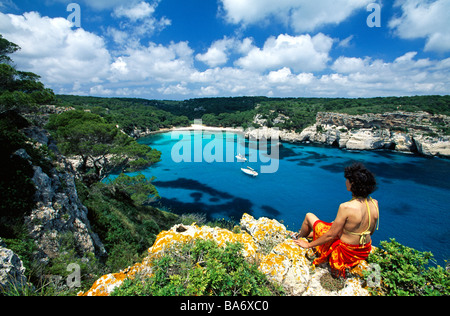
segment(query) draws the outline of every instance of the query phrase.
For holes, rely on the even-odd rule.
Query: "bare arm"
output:
[[[337,216],[333,223],[328,232],[327,232],[316,240],[309,243],[304,240],[296,240],[295,243],[301,247],[306,248],[310,248],[319,246],[324,244],[335,239],[335,238],[339,237],[343,229],[347,219],[347,209],[341,205],[338,211]]]

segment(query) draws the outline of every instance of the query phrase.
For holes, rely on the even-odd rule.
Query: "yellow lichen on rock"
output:
[[[269,255],[266,256],[259,266],[259,270],[266,274],[269,279],[280,283],[291,295],[301,295],[306,289],[306,287],[310,278],[310,271],[311,263],[305,256],[306,250],[297,246],[292,239],[288,239],[274,247]]]
[[[148,256],[141,262],[118,273],[106,275],[97,280],[88,292],[78,294],[89,296],[107,296],[116,288],[122,284],[125,279],[138,276],[148,277],[152,275],[152,260],[161,255],[167,250],[172,248],[176,245],[192,242],[199,239],[204,240],[214,240],[219,246],[224,247],[228,243],[238,242],[243,244],[242,254],[249,260],[259,263],[259,270],[265,274],[270,281],[278,283],[291,295],[368,295],[368,291],[362,287],[363,281],[363,271],[367,271],[368,264],[364,263],[356,267],[352,272],[354,278],[346,281],[344,289],[337,292],[329,292],[321,287],[319,280],[322,275],[329,272],[324,265],[315,267],[307,257],[311,254],[306,250],[296,245],[294,241],[288,237],[291,232],[287,231],[284,225],[276,221],[264,217],[257,220],[248,214],[244,214],[240,222],[243,233],[238,234],[222,228],[204,226],[200,227],[195,224],[188,226],[179,224],[169,230],[161,232],[157,237],[152,247],[148,249]]]
[[[152,247],[148,249],[148,255],[143,261],[118,273],[105,275],[95,282],[89,291],[85,293],[79,293],[78,296],[107,296],[116,288],[122,284],[125,279],[129,278],[133,279],[136,275],[143,276],[150,276],[152,273],[151,263],[154,258],[159,256],[172,247],[177,244],[188,243],[198,239],[205,240],[214,240],[220,246],[224,247],[228,243],[232,243],[239,242],[243,244],[243,255],[247,258],[255,258],[257,247],[252,237],[247,232],[236,234],[223,228],[213,228],[206,226],[200,227],[194,224],[189,226],[181,225],[177,225],[168,231],[161,232],[157,237]]]
[[[109,274],[103,276],[95,282],[89,291],[85,293],[80,292],[77,296],[108,296],[116,287],[120,286],[127,277],[126,274],[121,272],[122,273]]]
[[[249,214],[244,214],[240,222],[241,227],[250,233],[251,235],[258,244],[260,246],[264,247],[265,244],[277,244],[285,240],[288,234],[288,233],[284,225],[275,220],[264,217],[260,218],[257,220]]]

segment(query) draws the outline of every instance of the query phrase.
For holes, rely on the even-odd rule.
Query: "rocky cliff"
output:
[[[424,112],[409,113],[405,112],[399,112],[378,114],[351,115],[338,113],[318,112],[316,122],[313,126],[307,128],[300,133],[284,130],[278,131],[272,128],[265,127],[261,129],[247,131],[247,137],[264,137],[268,138],[279,137],[282,141],[297,142],[312,142],[330,145],[351,150],[363,150],[386,149],[395,150],[401,152],[411,152],[418,153],[428,156],[437,156],[450,157],[450,135],[446,135],[450,124],[450,117],[443,115],[434,115]]]
[[[59,164],[64,166],[61,173],[56,167],[46,173],[39,167],[34,167],[35,172],[32,180],[35,184],[36,188],[35,200],[37,201],[36,206],[32,211],[30,215],[26,217],[25,221],[31,237],[35,240],[38,250],[34,256],[44,263],[49,259],[60,255],[64,241],[70,240],[79,256],[82,257],[86,254],[91,253],[101,256],[106,253],[102,243],[96,233],[91,230],[89,221],[87,216],[88,212],[87,208],[79,200],[75,183],[75,177],[74,172],[70,172],[71,166],[63,157],[59,157]]]
[[[15,151],[11,156],[21,160],[32,168],[31,181],[35,186],[34,207],[26,215],[24,221],[28,234],[35,244],[35,250],[33,254],[33,261],[45,266],[52,258],[56,258],[66,251],[74,249],[77,257],[82,258],[90,253],[94,254],[99,258],[106,253],[103,245],[96,233],[92,231],[87,215],[88,211],[79,199],[75,183],[75,171],[65,157],[57,153],[55,143],[48,132],[40,126],[45,124],[48,114],[61,110],[54,107],[46,107],[47,111],[38,115],[34,114],[28,114],[29,119],[38,125],[29,124],[20,131],[27,137],[26,146]],[[24,268],[17,256],[2,243],[0,251],[0,274],[6,273],[13,277],[23,274]],[[38,158],[30,156],[30,149],[48,153]],[[24,120],[20,114],[10,111],[10,116]],[[3,278],[6,283],[10,280]],[[19,277],[21,284],[23,278]]]
[[[55,151],[54,158],[51,163],[51,167],[44,170],[41,166],[33,165],[34,173],[32,180],[36,188],[35,198],[36,204],[30,215],[24,219],[30,235],[35,241],[38,250],[35,254],[35,258],[39,258],[44,264],[49,259],[57,256],[61,253],[64,240],[71,240],[72,245],[80,257],[90,253],[102,256],[106,253],[103,245],[96,233],[91,230],[89,221],[87,217],[88,211],[79,199],[75,183],[76,172],[66,157],[58,153],[55,142],[47,131],[41,127],[47,122],[49,114],[60,113],[74,109],[72,108],[57,108],[53,106],[42,107],[41,115],[35,115],[28,117],[39,124],[24,128],[23,133],[27,136],[35,148],[44,146]],[[32,165],[33,164],[25,150],[21,150],[17,152]]]
[[[362,276],[362,272],[370,269],[365,261],[351,271],[351,277],[347,278],[342,289],[334,291],[328,290],[322,286],[321,278],[330,274],[326,263],[320,266],[314,266],[308,258],[311,252],[299,247],[289,237],[290,232],[286,230],[285,226],[274,220],[263,218],[257,220],[248,214],[244,214],[240,222],[242,233],[234,233],[224,229],[205,226],[201,227],[194,224],[190,226],[177,225],[168,231],[164,231],[160,233],[152,247],[148,249],[148,255],[143,261],[120,272],[105,275],[96,281],[90,290],[84,293],[80,292],[79,296],[108,296],[128,278],[145,277],[152,275],[152,260],[177,243],[186,243],[197,239],[210,240],[216,241],[220,246],[224,246],[227,242],[240,242],[244,245],[243,255],[250,260],[259,262],[259,270],[266,274],[269,280],[281,284],[289,295],[317,296],[322,295],[333,295],[342,296],[346,295],[359,296],[365,296],[369,295],[366,282]]]

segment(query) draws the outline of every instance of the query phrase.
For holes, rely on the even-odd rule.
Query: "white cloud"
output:
[[[92,33],[87,32],[80,28],[72,30],[70,22],[63,18],[55,18],[41,17],[37,12],[30,12],[23,15],[16,15],[0,13],[0,31],[5,38],[19,45],[22,49],[15,54],[13,58],[19,68],[39,74],[42,78],[44,83],[57,84],[73,83],[77,81],[81,83],[94,82],[105,76],[109,68],[111,57],[102,38]]]
[[[171,24],[171,21],[165,17],[158,19],[153,16],[160,1],[154,1],[152,5],[146,2],[145,1],[128,3],[115,8],[112,16],[119,19],[124,19],[119,24],[119,29],[111,26],[108,26],[106,34],[111,37],[115,43],[121,46],[138,46],[142,38],[151,36],[156,32],[161,31]]]
[[[425,51],[450,52],[450,1],[446,0],[425,1],[419,0],[404,0],[396,2],[396,6],[402,7],[402,16],[391,19],[388,26],[394,30],[396,35],[404,39],[426,38]]]
[[[401,95],[440,94],[447,94],[450,88],[450,78],[448,78],[447,73],[450,69],[450,62],[441,61],[426,59],[416,59],[417,52],[409,52],[397,58],[391,63],[380,60],[341,57],[336,60],[332,67],[336,73],[329,75],[320,78],[320,85],[327,83],[330,87],[336,91],[346,92],[347,96],[378,96]]]
[[[252,42],[254,41],[250,38],[246,38],[241,41],[237,39],[224,37],[224,39],[216,41],[212,44],[206,53],[202,54],[197,54],[196,59],[206,64],[211,67],[221,66],[227,63],[229,59],[229,55],[233,52],[244,54],[248,53],[253,47]]]
[[[125,17],[131,20],[131,21],[135,21],[143,19],[152,15],[155,11],[155,7],[157,4],[152,6],[146,2],[142,1],[142,2],[130,6],[130,3],[126,6],[122,5],[114,9],[114,15],[119,18],[124,17]]]
[[[283,68],[277,71],[271,71],[268,75],[267,77],[270,82],[275,83],[285,83],[292,79],[293,75],[290,69],[286,67]]]
[[[227,67],[210,69],[203,72],[195,72],[188,81],[186,87],[191,90],[190,94],[198,96],[231,95],[259,95],[287,97],[296,96],[349,97],[367,97],[401,95],[440,94],[446,94],[450,89],[450,79],[447,74],[450,70],[450,58],[442,61],[416,58],[416,52],[409,52],[390,62],[386,62],[380,59],[347,57],[341,56],[329,67],[323,71],[328,72],[322,75],[309,72],[294,72],[290,67],[281,67],[266,74],[252,70]]]
[[[177,43],[171,43],[168,47],[161,45],[151,43],[146,47],[131,48],[127,49],[124,55],[117,58],[111,67],[112,74],[109,79],[112,81],[145,81],[145,84],[159,82],[174,82],[182,80],[183,77],[188,77],[194,71],[193,66],[193,51],[189,46],[187,42],[181,42]]]
[[[320,27],[330,24],[338,24],[344,21],[356,11],[368,7],[366,6],[374,0],[317,0],[313,1],[309,0],[279,0],[275,1],[271,0],[221,0],[224,13],[228,22],[235,24],[250,25],[248,24],[264,23],[269,17],[274,17],[283,22],[288,24],[297,32],[313,31]]]
[[[348,37],[344,39],[339,42],[338,46],[341,47],[345,48],[350,46],[351,44],[352,39],[353,41],[354,35],[352,35],[348,36]]]
[[[121,29],[109,28],[104,38],[79,28],[75,30],[66,19],[43,17],[33,12],[22,15],[8,15],[0,13],[0,32],[7,39],[20,45],[23,49],[12,57],[20,70],[35,72],[42,76],[42,81],[58,93],[89,94],[103,96],[140,96],[150,98],[184,99],[191,97],[251,95],[284,96],[322,96],[359,97],[428,94],[447,94],[450,89],[450,58],[439,60],[423,58],[415,51],[407,52],[389,62],[379,59],[344,56],[333,58],[333,43],[345,47],[353,40],[352,35],[340,42],[320,32],[314,36],[307,34],[295,36],[284,34],[267,38],[263,46],[259,48],[252,38],[225,37],[213,42],[207,50],[195,52],[188,42],[174,42],[164,45],[150,41],[142,44],[139,35],[146,28],[153,31],[156,24],[163,20],[156,20],[151,9],[136,14],[132,9],[137,7],[150,8],[142,2],[135,2],[129,5],[121,2],[124,11],[116,10],[115,17],[120,19]],[[201,71],[195,67],[195,60],[205,63],[209,68]],[[121,44],[108,50],[105,38]],[[268,6],[268,10],[291,1],[281,0]],[[399,20],[395,30],[401,30],[403,20]],[[432,34],[428,31],[420,34]]]
[[[368,59],[364,60],[360,58],[355,58],[353,57],[351,58],[340,56],[334,63],[331,68],[335,71],[339,72],[340,73],[355,73],[360,71],[363,70],[366,64],[367,60]]]
[[[156,90],[164,95],[187,95],[192,92],[187,88],[185,83],[181,83],[174,85],[170,85],[167,87],[164,86],[158,89]]]
[[[320,33],[313,37],[309,35],[292,36],[280,34],[277,38],[271,37],[266,41],[263,48],[254,47],[249,51],[247,55],[237,60],[235,64],[245,69],[263,72],[267,70],[277,70],[284,67],[288,67],[297,72],[304,71],[319,71],[325,69],[330,58],[329,53],[333,43],[333,39]]]
[[[123,75],[127,75],[129,72],[128,66],[127,64],[122,57],[118,57],[115,62],[111,65],[111,69],[113,73],[117,73]]]
[[[224,39],[216,41],[213,43],[206,53],[196,55],[196,59],[203,62],[211,67],[215,67],[227,63],[228,59],[228,51],[233,48],[234,44],[234,40],[232,39],[224,38]]]
[[[97,85],[90,88],[89,94],[94,95],[100,95],[109,96],[114,94],[114,91],[110,89],[106,89],[102,86],[104,85]]]

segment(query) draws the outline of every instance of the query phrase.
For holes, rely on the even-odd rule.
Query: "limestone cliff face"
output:
[[[32,180],[35,184],[37,190],[35,196],[36,206],[25,220],[31,237],[35,240],[38,250],[36,257],[45,263],[50,258],[56,257],[60,254],[62,241],[68,238],[73,241],[73,245],[80,256],[89,253],[93,253],[101,256],[106,254],[104,247],[98,236],[91,230],[89,221],[87,216],[88,212],[87,208],[79,200],[75,184],[75,178],[74,174],[67,172],[58,172],[55,168],[46,174],[41,167],[34,167],[35,171],[34,176]]]
[[[286,230],[285,226],[274,220],[263,218],[257,220],[248,214],[244,214],[240,222],[241,227],[244,232],[237,234],[224,229],[205,226],[201,227],[194,224],[190,226],[177,225],[168,231],[164,231],[159,234],[154,244],[148,251],[148,256],[141,262],[120,272],[106,275],[97,280],[89,291],[85,293],[80,292],[79,296],[107,296],[123,283],[125,279],[152,275],[152,259],[160,255],[174,243],[184,243],[199,239],[216,241],[219,246],[224,246],[228,242],[240,242],[244,245],[243,254],[246,258],[259,261],[259,270],[266,274],[269,280],[281,284],[287,292],[292,295],[316,296],[323,295],[340,295],[366,296],[370,294],[364,287],[365,281],[362,277],[362,271],[369,269],[368,265],[364,262],[356,267],[351,272],[352,276],[346,280],[344,288],[338,291],[328,291],[322,287],[320,279],[323,275],[330,273],[326,263],[320,266],[315,267],[307,257],[307,250],[300,248],[289,237],[290,232]]]
[[[33,182],[36,188],[34,199],[36,204],[30,215],[24,219],[30,235],[36,242],[37,250],[34,257],[44,263],[50,258],[56,257],[60,254],[62,244],[64,239],[73,240],[73,245],[80,257],[87,253],[95,253],[98,257],[106,254],[104,247],[98,236],[91,230],[89,221],[87,216],[88,210],[79,199],[75,183],[75,171],[65,157],[58,154],[52,169],[44,170],[41,166],[33,165],[31,159],[24,149],[20,149],[15,154],[20,156],[31,164],[34,170]],[[56,147],[47,131],[37,126],[33,126],[24,130],[24,132],[36,148],[44,145],[49,148]]]
[[[378,114],[351,115],[338,113],[318,112],[315,125],[307,128],[300,133],[285,130],[279,131],[269,128],[264,128],[247,132],[247,137],[280,137],[281,141],[300,142],[308,141],[330,145],[351,150],[362,150],[389,149],[404,152],[416,152],[424,155],[450,157],[450,136],[443,134],[442,129],[450,126],[450,117],[443,115],[434,115],[424,112],[411,113],[405,112],[399,112]]]

